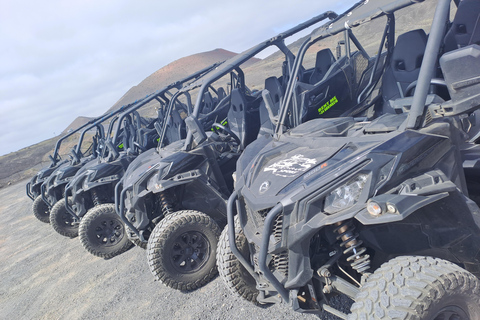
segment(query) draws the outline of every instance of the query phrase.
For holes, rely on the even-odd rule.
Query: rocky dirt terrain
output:
[[[58,234],[47,224],[42,223],[35,218],[31,211],[32,202],[25,194],[25,181],[0,189],[0,318],[9,319],[217,319],[319,319],[315,316],[295,313],[286,305],[275,305],[267,307],[257,307],[231,294],[218,277],[204,287],[192,292],[184,293],[166,287],[154,281],[147,264],[145,251],[136,247],[110,260],[101,259],[91,255],[84,250],[78,239],[69,239]],[[349,301],[345,298],[340,298],[336,305],[345,309],[349,309]],[[337,319],[329,314],[323,314],[320,319]]]

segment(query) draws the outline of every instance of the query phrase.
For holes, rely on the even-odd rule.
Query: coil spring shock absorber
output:
[[[92,201],[95,207],[96,206],[101,204],[101,202],[96,189],[91,189],[91,195]]]
[[[347,260],[351,265],[351,267],[359,273],[364,274],[370,267],[370,256],[364,253],[368,250],[364,247],[362,247],[363,241],[357,239],[359,234],[354,232],[355,227],[352,221],[348,220],[349,221],[338,222],[334,232],[338,233],[337,240],[341,239],[342,241],[341,246],[346,248],[343,252],[343,254],[348,254]]]
[[[173,207],[171,203],[168,198],[164,192],[160,192],[159,195],[160,204],[163,216],[165,216],[173,212]]]

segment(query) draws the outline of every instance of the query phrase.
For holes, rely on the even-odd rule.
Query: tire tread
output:
[[[114,251],[115,252],[106,253],[99,251],[91,245],[88,239],[87,233],[88,227],[94,219],[103,214],[109,212],[115,212],[115,205],[111,203],[101,204],[89,210],[82,218],[80,222],[79,231],[79,237],[83,247],[91,254],[105,259],[110,259],[125,252],[133,246],[133,244],[128,238],[126,234],[124,238],[127,239],[120,248]]]
[[[207,215],[198,211],[192,210],[182,210],[168,215],[155,227],[149,238],[147,246],[147,258],[150,269],[156,280],[169,287],[183,291],[190,291],[201,287],[207,283],[217,274],[217,270],[216,265],[212,268],[202,277],[193,282],[182,281],[172,278],[162,264],[161,260],[165,252],[165,248],[164,244],[173,232],[183,225],[201,224],[213,232],[218,242],[220,229],[217,223]],[[215,255],[215,249],[211,254]]]
[[[366,282],[351,309],[352,314],[348,316],[348,320],[367,319],[400,319],[404,320],[427,319],[429,311],[434,303],[445,296],[458,294],[467,295],[473,300],[473,304],[480,305],[480,281],[472,274],[457,265],[441,259],[421,256],[402,256],[393,259],[384,264],[373,273]]]
[[[230,291],[234,294],[242,298],[255,304],[257,303],[258,290],[247,283],[241,273],[240,267],[242,267],[240,262],[233,253],[229,246],[228,226],[226,226],[222,232],[219,241],[217,253],[217,265],[220,276]],[[246,239],[242,232],[237,215],[234,220],[235,224],[236,243],[238,248],[246,244]]]
[[[73,238],[77,237],[79,232],[78,230],[78,226],[77,224],[77,228],[70,228],[66,229],[62,224],[57,223],[57,215],[61,215],[60,211],[62,210],[66,210],[65,207],[65,199],[60,199],[52,208],[51,210],[49,220],[50,218],[50,223],[55,231],[61,235],[64,236],[68,237]],[[71,197],[68,198],[69,202],[71,203]]]

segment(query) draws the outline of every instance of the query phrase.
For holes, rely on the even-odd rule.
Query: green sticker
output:
[[[118,144],[118,148],[122,149],[124,146],[122,142],[119,146]]]
[[[332,98],[326,103],[321,107],[318,110],[318,111],[320,115],[324,113],[328,110],[333,106],[338,103],[338,100],[336,96],[335,96]]]
[[[228,124],[227,119],[225,119],[220,123],[224,126],[226,126]],[[215,129],[217,130],[221,129],[219,127],[215,126],[215,128],[213,127],[212,126],[211,131],[215,131]]]

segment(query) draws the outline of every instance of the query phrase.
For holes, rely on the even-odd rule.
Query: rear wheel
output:
[[[67,210],[65,206],[65,199],[61,199],[53,206],[50,215],[50,223],[55,231],[60,234],[67,237],[74,238],[78,236],[79,222],[74,218],[71,215]],[[72,205],[72,199],[70,196],[68,199],[69,204]]]
[[[255,280],[244,267],[233,253],[229,245],[228,226],[226,226],[221,234],[218,245],[217,256],[217,264],[219,273],[224,282],[230,290],[230,291],[246,300],[256,304],[259,292],[256,288],[256,282]],[[236,246],[244,257],[249,257],[250,253],[247,241],[239,222],[237,215],[234,220],[235,224]]]
[[[155,278],[167,286],[184,291],[196,289],[208,283],[217,273],[215,258],[220,229],[215,221],[207,215],[198,211],[184,210],[167,215],[154,229],[149,238],[147,249],[148,264]]]
[[[42,222],[47,223],[51,222],[50,221],[49,219],[50,213],[49,209],[47,205],[43,200],[40,194],[34,201],[32,206],[32,210],[34,214],[35,217]]]
[[[454,264],[444,260],[428,257],[421,257],[405,256],[395,258],[384,264],[374,272],[360,290],[351,309],[350,319],[400,319],[459,320],[480,319],[480,281],[474,275]]]
[[[114,204],[101,204],[89,210],[81,220],[79,228],[79,234],[80,240],[85,249],[93,255],[107,259],[112,258],[130,249],[133,245],[127,236],[125,227],[119,216],[116,213]]]

